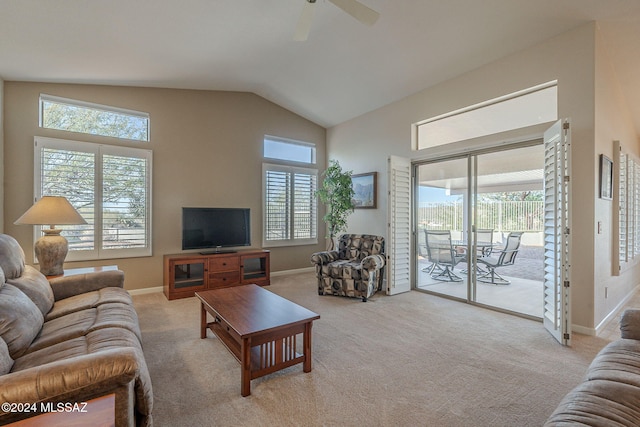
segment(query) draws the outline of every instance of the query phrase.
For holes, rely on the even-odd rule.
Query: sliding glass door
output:
[[[544,148],[539,144],[466,155],[417,165],[415,171],[416,180],[415,199],[416,289],[538,318],[542,317],[543,244],[544,216],[543,178]]]

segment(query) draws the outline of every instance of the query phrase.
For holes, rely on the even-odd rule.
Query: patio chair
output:
[[[520,245],[523,232],[512,232],[507,236],[504,250],[503,248],[497,257],[490,256],[477,258],[477,262],[486,266],[487,272],[484,274],[477,277],[477,280],[482,282],[496,284],[507,285],[511,282],[498,274],[495,270],[500,267],[514,265],[515,261]]]
[[[425,230],[426,246],[428,259],[432,264],[430,271],[431,277],[436,280],[458,282],[464,280],[453,272],[454,267],[460,262],[466,259],[466,255],[457,253],[452,244],[450,231]]]
[[[477,229],[476,233],[478,245],[478,251],[479,255],[483,257],[490,256],[493,250],[493,229]]]

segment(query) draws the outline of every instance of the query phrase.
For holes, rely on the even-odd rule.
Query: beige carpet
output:
[[[272,278],[272,285],[268,289],[320,314],[322,318],[313,324],[313,371],[305,375],[301,365],[252,381],[252,395],[246,398],[240,397],[240,366],[212,333],[205,341],[199,338],[199,304],[195,298],[169,301],[160,293],[134,296],[134,301],[140,317],[145,354],[152,378],[155,399],[153,417],[157,426],[541,426],[563,396],[579,382],[587,366],[607,340],[574,334],[573,347],[567,348],[558,345],[539,323],[417,292],[411,292],[391,297],[379,294],[364,304],[357,299],[317,295],[314,274],[309,273]]]

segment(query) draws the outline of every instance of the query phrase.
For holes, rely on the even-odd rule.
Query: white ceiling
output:
[[[318,0],[312,28],[307,42],[293,42],[293,35],[305,0],[0,0],[0,77],[10,81],[62,82],[241,91],[253,92],[324,126],[333,126],[588,22],[599,21],[640,135],[640,0],[360,0],[380,13],[380,19],[371,27],[363,25],[326,0]]]

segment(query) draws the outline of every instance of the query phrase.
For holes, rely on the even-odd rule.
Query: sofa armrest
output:
[[[636,309],[627,309],[622,315],[620,323],[621,337],[627,339],[633,339],[640,340],[640,310]]]
[[[108,270],[64,277],[53,278],[49,280],[56,301],[73,296],[101,289],[107,287],[124,287],[124,272],[120,270]]]
[[[311,262],[315,264],[324,265],[322,264],[327,264],[336,260],[339,259],[339,255],[338,251],[323,251],[312,254],[311,258]]]
[[[376,254],[377,255],[370,255],[364,258],[361,262],[362,268],[368,270],[368,271],[379,270],[385,266],[386,262],[384,255],[380,255]]]
[[[101,388],[107,385],[111,385],[115,388],[135,380],[139,371],[138,356],[134,348],[119,348],[107,350],[92,354],[70,358],[0,376],[0,402],[22,402],[29,403],[49,401],[55,401],[56,397],[63,396],[73,393],[79,401],[94,394],[96,388]]]

